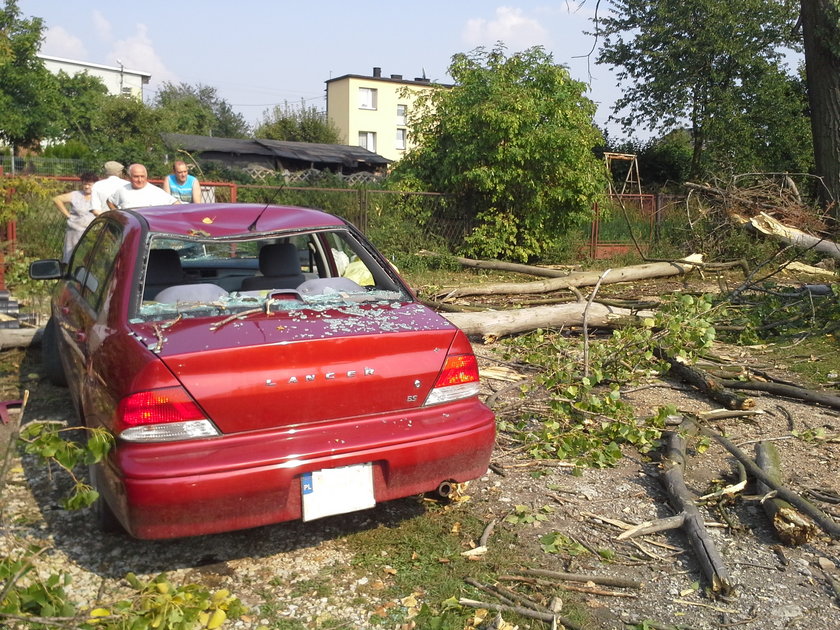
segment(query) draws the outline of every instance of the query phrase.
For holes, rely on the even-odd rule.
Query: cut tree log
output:
[[[574,272],[564,277],[540,281],[523,283],[502,283],[459,287],[448,292],[439,294],[437,298],[450,299],[467,296],[479,295],[541,294],[581,286],[594,286],[601,278],[604,272],[594,271]],[[702,255],[695,254],[679,261],[650,263],[613,269],[600,283],[607,284],[683,274],[702,266]]]
[[[488,342],[504,336],[521,333],[541,328],[559,328],[567,326],[583,326],[586,303],[575,302],[567,304],[500,311],[488,311],[477,313],[443,313],[441,315],[460,328],[468,335],[476,336],[480,335]],[[585,317],[589,326],[600,327],[614,327],[633,319],[652,316],[649,311],[635,313],[628,309],[617,308],[594,302],[589,307]]]
[[[801,515],[791,504],[776,496],[768,497],[761,501],[763,508],[780,540],[789,545],[800,545],[805,543],[816,535],[816,529],[812,523]],[[763,441],[756,444],[756,465],[774,480],[777,486],[781,484],[781,459],[777,446],[772,442]],[[758,480],[757,485],[758,495],[770,495],[771,487]]]
[[[40,345],[41,337],[43,333],[43,328],[19,328],[17,329],[0,329],[0,350],[14,348],[23,348]]]
[[[763,212],[749,219],[749,224],[758,231],[764,234],[775,238],[787,244],[803,249],[810,249],[840,259],[840,245],[830,240],[808,234],[798,229],[784,224]]]
[[[684,516],[681,526],[685,531],[697,559],[704,574],[709,579],[712,594],[726,596],[731,594],[733,590],[726,568],[720,555],[705,528],[704,520],[687,487],[684,480],[685,453],[686,443],[683,433],[689,433],[694,428],[689,424],[682,424],[679,431],[669,431],[663,433],[667,446],[662,465],[663,471],[661,479],[668,495],[669,502],[676,511]]]

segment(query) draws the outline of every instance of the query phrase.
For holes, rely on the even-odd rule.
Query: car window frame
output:
[[[94,271],[102,271],[101,277],[94,276],[98,283],[96,287],[89,287],[90,282],[85,283],[84,291],[81,297],[93,308],[95,312],[99,312],[108,286],[114,273],[116,262],[122,243],[122,231],[119,225],[108,220],[92,250],[92,257],[89,261],[88,268],[88,277],[92,276]],[[108,245],[104,244],[109,234],[114,237]],[[87,290],[94,297],[92,301],[87,299]]]
[[[117,256],[122,243],[122,227],[111,221],[103,220],[94,222],[84,234],[71,259],[68,271],[68,281],[78,293],[80,299],[94,312],[100,311],[105,291],[113,274]],[[110,234],[114,237],[107,251],[103,251],[105,234]]]

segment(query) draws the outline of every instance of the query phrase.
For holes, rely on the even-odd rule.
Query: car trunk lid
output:
[[[441,369],[457,329],[437,314],[417,303],[363,305],[322,311],[299,310],[292,312],[249,314],[240,319],[202,318],[180,320],[169,325],[136,324],[135,331],[144,338],[222,432],[229,433],[283,427],[399,411],[421,406]]]

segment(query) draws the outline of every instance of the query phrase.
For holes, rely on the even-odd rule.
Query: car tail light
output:
[[[473,354],[452,354],[447,356],[444,366],[426,400],[425,404],[430,405],[453,401],[478,395],[480,387],[477,360]]]
[[[140,392],[130,395],[121,401],[118,409],[119,419],[117,436],[127,441],[142,442],[176,441],[215,436],[220,434],[218,430],[182,387],[171,387]]]

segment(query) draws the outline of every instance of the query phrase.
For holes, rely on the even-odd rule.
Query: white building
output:
[[[143,96],[143,86],[149,84],[151,73],[128,69],[122,65],[116,66],[109,66],[39,54],[38,56],[43,62],[47,70],[55,74],[62,70],[67,74],[71,76],[84,72],[101,80],[108,90],[109,94],[130,96],[142,100]]]

